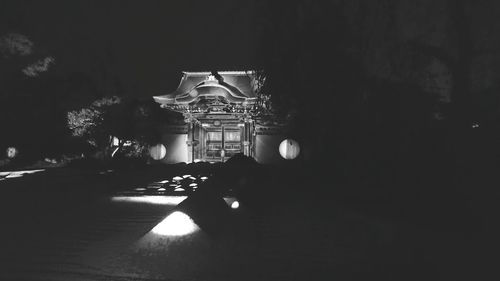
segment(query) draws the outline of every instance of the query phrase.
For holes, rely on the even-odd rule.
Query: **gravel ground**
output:
[[[182,237],[165,237],[152,233],[151,229],[166,217],[176,206],[110,201],[111,196],[138,188],[146,188],[149,184],[162,179],[156,173],[145,171],[115,175],[111,172],[101,173],[57,169],[2,181],[0,187],[3,193],[1,211],[2,226],[0,262],[2,267],[0,280],[334,280],[497,280],[493,277],[495,260],[489,257],[496,249],[485,231],[465,231],[455,228],[438,228],[402,220],[395,220],[341,205],[326,198],[318,198],[306,193],[302,197],[273,196],[274,203],[263,212],[254,212],[243,205],[231,214],[234,220],[225,223],[233,230],[219,237],[210,236],[202,230]],[[173,169],[161,173],[164,179],[170,179],[183,169]]]

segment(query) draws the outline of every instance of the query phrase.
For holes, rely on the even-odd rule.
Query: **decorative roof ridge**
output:
[[[255,70],[237,71],[223,70],[225,71],[215,71],[218,73],[222,75],[242,75],[255,74],[256,72]],[[212,71],[182,71],[183,74],[189,75],[193,75],[206,76],[212,74]]]

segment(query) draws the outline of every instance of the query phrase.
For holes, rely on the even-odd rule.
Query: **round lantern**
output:
[[[279,152],[281,156],[285,159],[290,160],[294,159],[299,155],[300,151],[300,147],[297,141],[296,141],[292,139],[285,139],[280,143],[279,148]]]
[[[157,144],[157,145],[150,147],[149,153],[150,151],[150,156],[155,160],[159,160],[163,159],[166,155],[166,147],[162,144]]]
[[[13,147],[8,147],[6,151],[6,153],[7,157],[11,159],[15,158],[18,154],[19,152],[17,148]]]

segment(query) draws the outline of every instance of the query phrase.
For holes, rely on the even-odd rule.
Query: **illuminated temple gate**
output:
[[[185,125],[167,127],[164,139],[167,149],[167,157],[169,162],[182,162],[205,161],[213,162],[224,161],[238,153],[253,157],[259,160],[259,154],[267,153],[261,157],[266,162],[277,155],[277,149],[273,148],[266,152],[266,145],[277,146],[280,136],[274,141],[258,135],[270,135],[269,132],[277,131],[267,126],[262,126],[256,123],[255,108],[257,104],[257,83],[255,71],[222,71],[220,72],[184,72],[178,88],[173,93],[154,97],[155,101],[162,107],[183,114]]]

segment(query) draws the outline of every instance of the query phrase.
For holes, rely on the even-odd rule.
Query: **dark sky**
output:
[[[54,56],[61,71],[75,71],[92,72],[101,65],[106,65],[123,82],[126,93],[139,96],[149,96],[172,91],[177,87],[181,70],[238,70],[256,68],[256,49],[259,43],[255,4],[251,1],[235,1],[227,0],[205,1],[184,0],[174,1],[163,0],[151,1],[110,0],[106,1],[73,0],[68,1],[0,1],[1,32],[18,32],[28,35],[35,43],[36,51]]]

